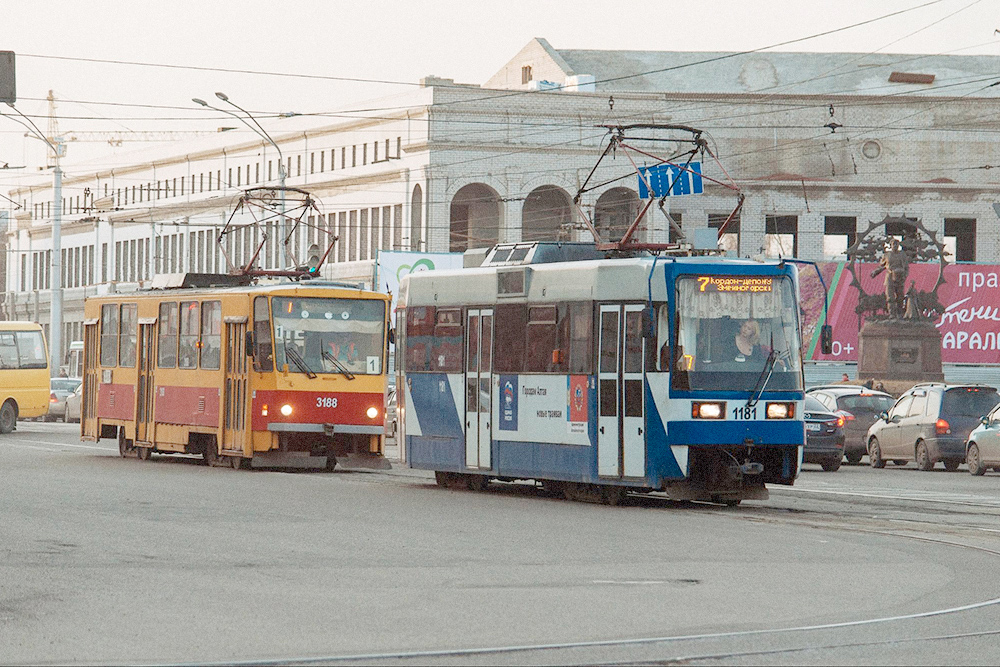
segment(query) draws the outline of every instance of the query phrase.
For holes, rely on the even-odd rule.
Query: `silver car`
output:
[[[983,475],[989,467],[996,472],[1000,472],[1000,404],[991,410],[986,416],[982,417],[980,425],[973,429],[969,436],[966,446],[966,462],[972,475]]]
[[[66,403],[67,397],[73,393],[82,383],[82,379],[76,378],[53,378],[50,382],[50,396],[48,413],[46,417],[46,421],[53,421],[57,419],[65,419]]]

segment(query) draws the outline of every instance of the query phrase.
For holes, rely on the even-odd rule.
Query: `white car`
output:
[[[982,417],[980,425],[973,429],[966,444],[966,462],[972,475],[983,475],[989,467],[996,472],[1000,472],[1000,404],[991,410],[986,416]]]
[[[81,408],[83,384],[81,382],[76,388],[65,400],[65,409],[63,415],[63,421],[67,423],[72,422],[80,422],[81,418]]]

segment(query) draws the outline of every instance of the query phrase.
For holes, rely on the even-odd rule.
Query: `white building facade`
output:
[[[890,215],[915,217],[942,235],[957,261],[1000,262],[1000,220],[992,205],[1000,200],[995,137],[1000,125],[1000,108],[989,72],[1000,72],[1000,58],[983,56],[860,56],[856,54],[717,54],[557,51],[541,38],[530,43],[481,88],[430,77],[412,91],[330,119],[288,118],[264,124],[281,150],[287,186],[307,191],[318,203],[291,240],[297,258],[337,237],[326,271],[335,276],[336,265],[373,259],[379,250],[457,251],[515,240],[591,240],[581,216],[587,216],[606,238],[620,237],[639,209],[637,181],[625,156],[617,153],[590,177],[597,186],[574,199],[607,142],[606,124],[681,123],[702,130],[727,173],[705,158],[705,175],[734,180],[747,197],[738,220],[726,230],[725,246],[742,255],[777,254],[815,260],[837,258],[869,223]],[[248,225],[216,242],[245,189],[279,185],[278,154],[270,143],[248,132],[225,132],[207,139],[169,145],[169,150],[109,169],[64,164],[62,202],[56,203],[48,179],[10,192],[9,217],[4,308],[9,318],[49,323],[53,206],[62,209],[63,349],[82,336],[83,300],[90,295],[145,286],[157,273],[224,272],[250,261],[265,228]],[[705,194],[668,200],[667,210],[684,232],[720,226],[737,202],[731,191],[706,181]],[[659,211],[645,216],[639,237],[656,241],[677,240]],[[266,269],[287,267],[273,228],[256,265]],[[638,141],[637,146],[664,155],[664,145]]]

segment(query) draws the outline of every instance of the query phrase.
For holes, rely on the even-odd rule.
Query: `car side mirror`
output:
[[[390,328],[388,334],[388,340],[390,344],[395,344],[396,341],[395,330],[394,328]]]
[[[879,413],[878,417],[882,420],[888,422],[889,420],[887,411],[883,411]]]
[[[980,419],[980,423],[987,426],[990,424],[990,420],[988,416],[982,416]]]

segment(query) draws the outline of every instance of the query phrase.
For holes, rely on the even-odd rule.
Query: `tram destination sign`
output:
[[[771,292],[773,288],[774,276],[747,276],[721,275],[719,276],[697,276],[700,292],[734,292],[738,293]]]

